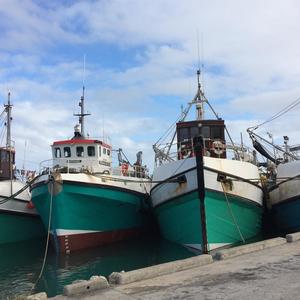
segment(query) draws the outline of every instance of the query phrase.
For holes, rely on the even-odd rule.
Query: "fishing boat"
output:
[[[275,183],[270,186],[269,191],[269,199],[271,207],[271,212],[272,218],[275,223],[276,231],[282,234],[292,233],[293,232],[300,231],[300,222],[299,218],[300,210],[300,188],[299,184],[300,174],[300,160],[297,160],[277,165],[277,171]]]
[[[272,232],[278,234],[285,234],[295,232],[300,230],[300,221],[299,217],[300,211],[300,187],[299,183],[300,175],[300,154],[299,156],[300,145],[288,146],[289,137],[284,135],[284,142],[283,146],[275,145],[273,141],[271,142],[262,137],[254,132],[254,130],[248,129],[248,132],[253,142],[253,144],[262,155],[268,160],[266,164],[267,168],[265,173],[268,181],[267,196],[267,204],[269,220],[272,228]],[[264,145],[271,146],[271,151],[265,146]],[[257,129],[258,125],[254,128]]]
[[[12,106],[10,100],[10,92],[8,95],[8,102],[4,106],[4,110],[2,114],[5,118],[6,141],[6,145],[0,148],[0,228],[0,244],[12,243],[42,237],[45,233],[42,222],[36,210],[30,201],[31,196],[27,185],[19,179],[16,178],[15,167],[15,156],[16,152],[11,140],[11,114]]]
[[[81,111],[78,115],[80,125],[75,126],[74,135],[71,139],[56,141],[52,145],[52,151],[53,159],[41,164],[41,175],[31,188],[33,202],[42,218],[46,230],[50,232],[54,246],[57,252],[68,253],[72,251],[110,243],[138,236],[142,231],[148,220],[148,209],[147,197],[150,185],[150,180],[147,175],[146,167],[142,165],[142,151],[137,152],[137,161],[132,165],[124,157],[122,149],[118,150],[119,165],[114,166],[112,160],[113,149],[110,144],[100,139],[94,139],[86,136],[84,132],[84,118],[88,115],[84,111],[84,89],[79,104]]]
[[[217,248],[224,247],[246,241],[260,234],[261,230],[262,205],[263,193],[259,178],[259,168],[254,164],[255,158],[250,156],[251,152],[245,150],[245,146],[226,145],[225,136],[225,130],[228,134],[224,121],[216,114],[206,98],[200,84],[200,71],[198,71],[198,88],[195,97],[184,111],[176,125],[176,130],[170,142],[163,144],[161,140],[153,146],[157,163],[153,173],[153,185],[151,191],[151,203],[162,234],[165,238],[193,249],[205,253]],[[204,102],[211,107],[216,119],[204,119]],[[187,116],[192,105],[196,106],[197,116],[196,120],[186,121]],[[228,154],[229,148],[233,149],[233,157],[229,158]],[[177,135],[177,143],[173,142]]]

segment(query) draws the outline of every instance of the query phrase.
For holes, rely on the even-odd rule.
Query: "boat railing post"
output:
[[[50,162],[48,159],[48,168],[47,166],[48,171],[48,175],[52,174],[51,173],[49,162]]]
[[[197,181],[198,189],[198,193],[200,208],[201,227],[202,233],[202,253],[207,255],[208,251],[207,231],[206,224],[205,201],[205,185],[204,178],[203,157],[203,152],[204,148],[203,141],[203,137],[201,136],[197,136],[193,138],[194,149],[196,158]]]

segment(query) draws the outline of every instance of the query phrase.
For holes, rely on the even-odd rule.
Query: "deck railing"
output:
[[[136,165],[123,164],[120,166],[113,166],[102,172],[93,172],[90,167],[74,167],[70,165],[68,161],[66,166],[54,165],[55,160],[53,159],[43,160],[39,165],[39,174],[49,175],[57,171],[61,173],[86,173],[98,175],[110,175],[127,177],[148,178],[148,171],[145,167]]]

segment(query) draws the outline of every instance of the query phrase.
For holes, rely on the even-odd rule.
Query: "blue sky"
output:
[[[26,0],[0,0],[0,96],[3,104],[10,89],[13,103],[13,137],[16,143],[18,165],[23,165],[24,147],[26,141],[26,158],[31,167],[36,166],[39,161],[50,158],[50,144],[55,140],[71,137],[76,120],[72,114],[78,111],[78,104],[81,94],[83,75],[83,57],[86,57],[85,71],[86,103],[87,110],[93,114],[86,121],[86,129],[92,137],[109,136],[114,149],[121,147],[133,161],[137,151],[143,150],[144,160],[151,169],[153,162],[152,145],[178,116],[182,106],[192,99],[196,90],[196,71],[198,67],[198,40],[200,34],[201,62],[204,66],[202,81],[206,95],[217,112],[225,119],[233,137],[238,140],[241,132],[246,136],[245,129],[266,119],[300,96],[300,43],[298,38],[300,30],[300,5],[297,0],[277,1],[240,1],[236,0],[222,1],[189,0],[185,1],[163,0],[150,1],[142,0],[40,1]],[[262,134],[270,130],[281,144],[283,135],[289,135],[292,143],[299,143],[299,121],[297,111],[261,129]]]

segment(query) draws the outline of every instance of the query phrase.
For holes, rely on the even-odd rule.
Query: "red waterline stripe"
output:
[[[131,229],[118,230],[105,232],[96,232],[88,233],[76,234],[57,236],[59,249],[56,251],[63,253],[69,253],[75,250],[90,248],[111,243],[128,239],[137,237],[141,234],[142,230],[141,228],[135,228]]]

